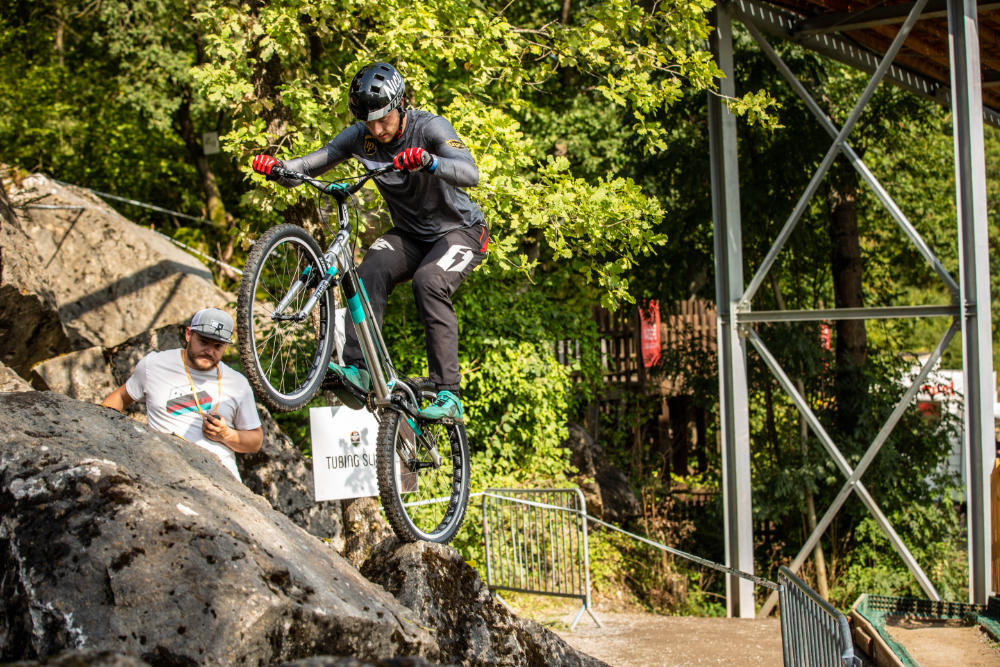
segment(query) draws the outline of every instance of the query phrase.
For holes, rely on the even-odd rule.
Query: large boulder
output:
[[[304,531],[228,474],[213,455],[172,436],[157,433],[113,411],[48,392],[0,393],[0,662],[48,656],[69,648],[119,652],[155,664],[268,664],[320,655],[342,655],[374,660],[400,655],[417,655],[436,660],[439,650],[436,642],[407,609],[315,537]]]
[[[464,562],[456,550],[439,544],[420,542],[401,545],[394,537],[380,544],[360,570],[368,579],[380,584],[403,604],[415,611],[421,622],[434,629],[442,660],[469,665],[508,665],[545,667],[549,665],[597,667],[606,663],[576,651],[556,635],[534,622],[518,619],[492,597],[476,571]]]
[[[6,182],[13,207],[20,210],[21,228],[30,241],[30,257],[14,258],[15,263],[30,262],[44,278],[54,297],[62,323],[79,333],[92,345],[111,347],[147,330],[189,320],[194,311],[204,307],[224,307],[234,299],[214,286],[212,273],[206,266],[157,233],[130,222],[96,196],[83,189],[61,184],[37,173],[19,181]]]
[[[314,502],[312,463],[279,428],[265,407],[258,404],[257,408],[262,420],[264,435],[263,445],[259,451],[253,454],[242,454],[237,456],[237,464],[244,482],[248,488],[267,499],[271,506],[313,535],[328,540],[334,549],[344,555],[345,530],[341,501]]]
[[[46,275],[41,269],[43,263],[9,201],[0,178],[0,361],[23,378],[27,378],[34,363],[85,346],[86,342],[73,332],[65,329],[60,318],[57,301]]]
[[[375,498],[368,497],[341,500],[343,509],[344,543],[340,553],[356,566],[360,568],[380,543],[393,534]]]
[[[491,596],[476,572],[450,547],[428,543],[402,544],[390,537],[374,548],[361,573],[316,537],[310,535],[230,476],[212,455],[177,438],[156,433],[118,413],[50,392],[0,393],[0,662],[41,660],[43,664],[159,665],[244,663],[348,666],[378,664],[421,667],[439,662],[475,665],[601,665],[538,625],[515,618]]]
[[[115,388],[103,347],[95,346],[78,351],[55,356],[38,363],[32,367],[30,376],[33,386],[40,390],[56,391],[76,399],[93,403],[99,403]]]

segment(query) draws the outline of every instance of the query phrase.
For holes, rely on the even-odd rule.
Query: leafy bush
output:
[[[912,505],[892,513],[889,520],[944,600],[961,601],[967,598],[966,560],[963,531],[952,503],[946,501],[939,504]],[[861,593],[923,598],[927,596],[874,519],[869,517],[861,520],[856,530],[856,537],[853,548],[843,554],[830,590],[830,602],[841,608],[849,608]]]

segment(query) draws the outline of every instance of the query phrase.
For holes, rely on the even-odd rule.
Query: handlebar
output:
[[[322,192],[339,198],[348,196],[358,191],[371,178],[396,170],[394,165],[390,164],[383,167],[367,171],[353,183],[347,185],[337,182],[322,181],[305,174],[292,171],[278,165],[272,167],[271,172],[274,176],[302,181],[314,187]]]

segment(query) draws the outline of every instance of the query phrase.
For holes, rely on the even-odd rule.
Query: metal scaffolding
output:
[[[846,480],[841,490],[793,561],[789,569],[797,571],[849,496],[857,494],[930,599],[939,600],[938,593],[860,480],[954,335],[961,329],[966,392],[962,442],[968,453],[967,488],[970,602],[984,604],[990,593],[990,536],[989,475],[995,453],[992,428],[993,388],[983,118],[996,123],[1000,116],[982,106],[976,4],[971,0],[949,0],[929,6],[927,0],[891,9],[891,16],[868,17],[868,21],[903,22],[895,38],[881,57],[827,31],[831,28],[821,18],[810,21],[762,3],[739,0],[716,6],[711,46],[725,78],[718,81],[723,97],[735,96],[731,18],[743,22],[762,50],[833,139],[830,148],[753,278],[744,286],[735,119],[717,95],[708,96],[718,316],[718,351],[725,521],[726,565],[753,573],[749,422],[746,345],[749,341],[792,400]],[[752,311],[751,302],[838,154],[844,155],[946,287],[953,300],[948,305],[787,311]],[[761,322],[944,316],[952,316],[953,322],[858,464],[853,469],[751,326]],[[846,140],[878,84],[884,80],[938,100],[949,99],[953,111],[960,274],[957,283]],[[843,127],[837,128],[766,40],[765,33],[787,37],[795,25],[797,43],[873,74]],[[952,88],[943,95],[940,85],[893,64],[893,60],[918,19],[947,9]],[[728,615],[746,618],[754,617],[753,591],[746,582],[731,576],[727,581]],[[777,599],[773,594],[759,612],[766,616]],[[842,17],[829,24],[843,27],[849,21]]]

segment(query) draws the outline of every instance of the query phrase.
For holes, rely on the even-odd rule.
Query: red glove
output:
[[[418,171],[426,167],[431,173],[436,169],[437,162],[433,155],[419,147],[411,147],[405,149],[396,155],[393,162],[394,166],[399,170]]]
[[[272,168],[281,164],[279,161],[272,156],[262,154],[254,157],[252,163],[253,170],[266,176],[270,176]]]

